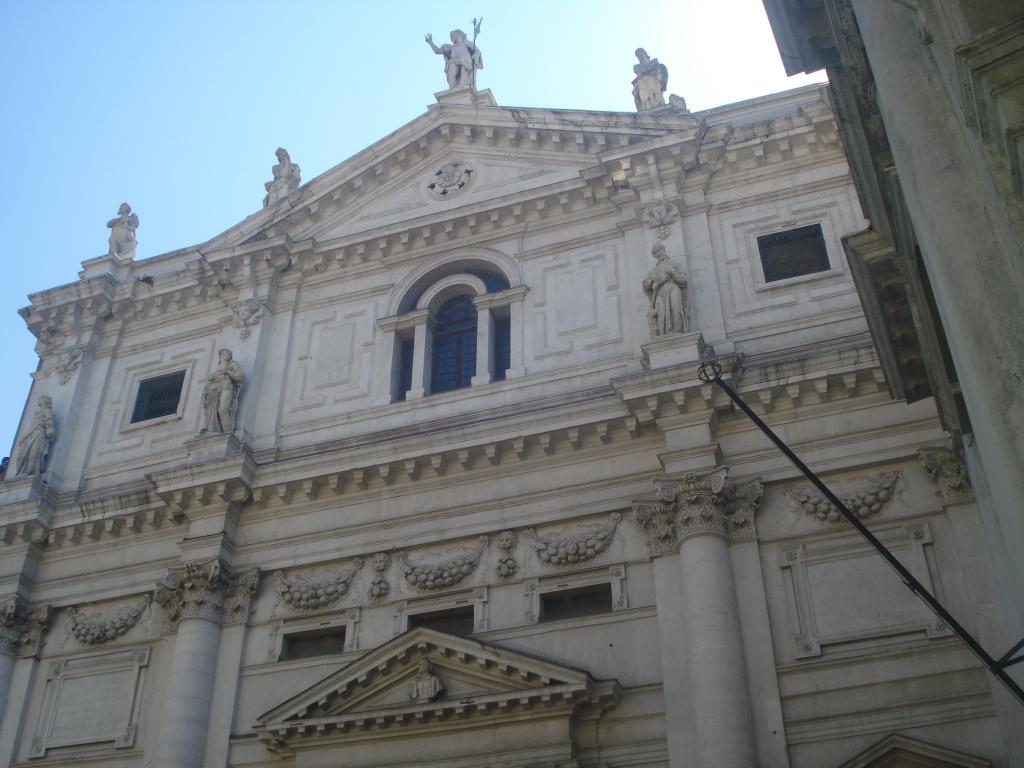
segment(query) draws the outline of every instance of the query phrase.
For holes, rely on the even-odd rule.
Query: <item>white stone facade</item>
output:
[[[721,392],[696,378],[700,356],[717,355],[742,394],[982,641],[1001,633],[975,504],[929,399],[907,406],[888,394],[839,239],[865,227],[824,91],[814,86],[700,113],[609,113],[500,108],[488,91],[449,90],[421,117],[203,245],[138,262],[108,256],[85,263],[78,282],[33,295],[24,313],[42,361],[28,403],[50,397],[54,426],[44,472],[0,484],[4,644],[0,659],[0,762],[5,765],[174,766],[752,766],[868,766],[912,754],[920,765],[1012,766],[1007,739],[1019,716],[967,651],[913,597]],[[476,313],[475,361],[468,386],[435,393],[440,309],[463,296]],[[767,276],[756,238],[817,224],[824,237],[828,268],[784,279]],[[654,336],[645,287],[658,242],[685,279],[686,333]],[[180,374],[181,397],[160,416],[138,420],[140,382]],[[439,614],[471,622],[458,637],[421,624]],[[19,439],[41,423],[27,407]],[[214,414],[235,431],[203,430]]]

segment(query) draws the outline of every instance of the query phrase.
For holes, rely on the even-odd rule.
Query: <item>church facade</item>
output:
[[[33,295],[23,314],[41,358],[0,499],[2,613],[0,761],[3,765],[170,766],[737,767],[1012,766],[1021,709],[718,389],[697,377],[701,360],[716,359],[741,394],[981,641],[999,645],[1004,634],[971,485],[929,398],[909,405],[891,396],[839,238],[866,228],[824,88],[813,86],[692,114],[677,97],[660,107],[664,68],[645,54],[637,68],[637,114],[500,107],[489,92],[457,81],[422,116],[305,185],[283,149],[263,209],[207,243],[136,261],[131,207],[112,220],[110,254],[85,262],[78,281]],[[470,76],[480,51],[457,35],[437,53],[460,51]]]

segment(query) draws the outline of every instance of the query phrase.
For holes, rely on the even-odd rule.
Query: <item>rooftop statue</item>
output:
[[[435,54],[443,55],[445,59],[445,73],[449,89],[465,86],[476,88],[475,71],[483,67],[481,50],[476,46],[476,38],[480,30],[481,20],[473,19],[474,36],[471,42],[467,40],[467,36],[462,30],[456,29],[450,33],[451,44],[444,44],[439,47],[434,43],[431,33],[426,35],[425,39]]]
[[[139,217],[132,212],[131,206],[127,203],[122,203],[119,208],[117,217],[108,221],[106,226],[112,230],[108,240],[110,256],[117,256],[124,259],[129,259],[134,257],[137,245],[135,232],[139,225]]]
[[[632,82],[633,86],[633,96],[637,111],[644,112],[653,110],[665,105],[664,93],[667,87],[668,73],[666,67],[655,58],[651,59],[643,48],[638,48],[635,52],[639,62],[632,67],[636,76]]]
[[[298,165],[291,162],[288,152],[283,148],[278,148],[275,153],[279,161],[272,169],[273,179],[265,183],[266,195],[263,202],[263,207],[268,207],[286,196],[301,184],[301,173]]]

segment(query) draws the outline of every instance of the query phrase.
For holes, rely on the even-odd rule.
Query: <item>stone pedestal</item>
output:
[[[241,453],[244,447],[242,442],[232,433],[206,433],[186,442],[185,445],[188,451],[188,464],[198,464],[230,458]]]
[[[478,106],[497,106],[495,98],[489,88],[479,91],[470,86],[462,86],[438,92],[434,94],[438,104],[452,104]],[[429,105],[427,109],[434,109],[438,105]]]
[[[660,337],[653,341],[642,345],[642,361],[645,368],[654,369],[678,365],[695,363],[700,361],[706,347],[702,334],[698,332]]]

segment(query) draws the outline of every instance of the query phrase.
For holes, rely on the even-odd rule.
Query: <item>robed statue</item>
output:
[[[30,428],[18,443],[18,456],[15,477],[26,477],[42,474],[46,466],[55,432],[55,424],[52,409],[52,399],[48,396],[40,396],[37,402],[37,409],[32,417]]]
[[[652,247],[652,254],[657,262],[643,282],[643,289],[651,304],[648,314],[652,336],[661,336],[686,333],[686,300],[687,278],[684,271],[670,261],[663,244],[659,242]]]
[[[286,196],[301,184],[301,174],[299,165],[292,163],[288,152],[283,148],[278,148],[275,153],[279,162],[272,167],[272,180],[265,183],[266,195],[263,202],[264,207],[270,206]]]
[[[632,82],[633,88],[633,96],[637,111],[642,112],[654,110],[665,105],[664,93],[667,87],[668,74],[667,68],[656,59],[651,59],[644,48],[639,48],[634,52],[639,62],[632,67],[636,76]]]
[[[435,54],[443,55],[445,62],[445,73],[449,89],[465,86],[476,88],[475,72],[483,67],[481,50],[476,46],[476,38],[480,30],[481,20],[473,19],[474,33],[473,40],[469,41],[465,33],[459,29],[453,30],[450,34],[451,43],[438,46],[434,43],[431,33],[425,36],[426,41]]]
[[[139,225],[139,217],[132,210],[131,206],[127,203],[122,203],[119,208],[117,217],[108,221],[106,226],[112,230],[108,240],[109,248],[108,255],[128,259],[133,258],[137,247],[136,232]]]
[[[203,388],[201,405],[202,409],[202,426],[199,434],[232,433],[235,428],[239,391],[244,383],[244,376],[238,363],[233,360],[232,352],[227,349],[220,349],[218,367],[208,376]]]

